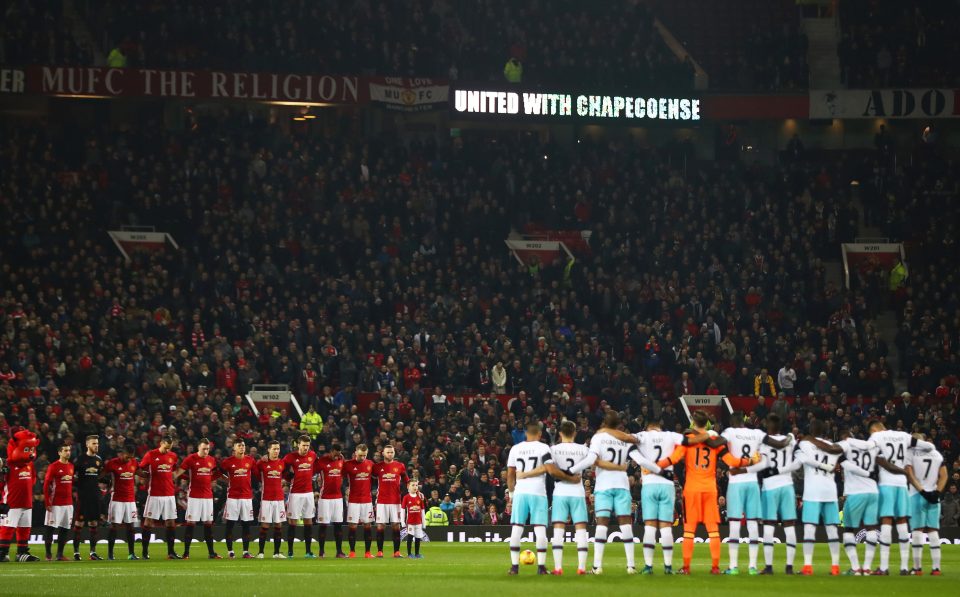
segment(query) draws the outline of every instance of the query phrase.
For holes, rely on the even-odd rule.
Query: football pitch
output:
[[[207,560],[204,545],[197,543],[189,561],[167,561],[163,544],[152,546],[152,561],[4,563],[0,567],[0,593],[14,597],[47,595],[165,597],[298,595],[351,596],[402,594],[432,597],[483,595],[487,597],[526,596],[561,591],[574,595],[621,595],[645,591],[676,595],[707,594],[713,597],[756,595],[807,596],[840,595],[844,597],[890,595],[958,595],[957,580],[960,576],[960,546],[943,546],[943,577],[929,577],[929,555],[925,553],[923,577],[896,577],[899,555],[895,549],[891,556],[894,577],[830,577],[827,545],[817,544],[814,577],[787,577],[782,574],[783,547],[777,547],[777,576],[748,576],[744,567],[738,577],[710,576],[707,545],[697,545],[692,577],[663,576],[659,548],[654,576],[627,576],[622,546],[613,544],[607,548],[603,576],[576,576],[576,549],[569,543],[565,550],[565,575],[537,577],[535,566],[521,566],[520,577],[508,577],[509,557],[506,544],[424,543],[423,560],[370,560],[302,559],[303,544],[293,560],[271,560],[272,546],[268,545],[265,560]],[[126,558],[126,545],[118,545],[117,556]],[[741,547],[740,562],[746,564],[746,545]],[[44,548],[35,544],[31,552],[42,556]],[[846,570],[846,555],[841,556],[841,570]],[[638,562],[642,562],[642,549],[637,545]],[[727,550],[725,545],[721,565],[725,567]],[[225,555],[224,544],[218,544],[219,554]],[[548,553],[548,568],[552,568],[552,555]],[[796,563],[803,564],[800,552]],[[105,547],[98,552],[105,557]]]

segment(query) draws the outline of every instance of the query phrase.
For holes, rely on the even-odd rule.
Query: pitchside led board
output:
[[[450,112],[453,119],[492,122],[575,124],[600,124],[626,126],[697,126],[701,121],[701,99],[692,96],[637,92],[627,94],[623,92],[607,94],[592,92],[583,93],[565,90],[527,91],[520,89],[493,89],[459,88],[451,94]]]

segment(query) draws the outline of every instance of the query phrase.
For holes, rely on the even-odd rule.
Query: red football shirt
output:
[[[373,460],[365,459],[361,462],[352,459],[344,463],[343,472],[347,475],[349,482],[349,490],[348,503],[372,503],[371,490],[371,486],[374,464]]]
[[[72,494],[74,474],[74,465],[71,463],[63,463],[58,460],[49,465],[46,471],[43,487],[44,502],[46,507],[53,506],[68,506],[73,505],[73,499]]]
[[[33,460],[21,461],[22,460],[8,462],[7,481],[2,501],[11,508],[30,509],[33,505],[33,488],[36,480],[34,462]]]
[[[212,482],[214,473],[217,469],[217,462],[215,457],[211,456],[201,457],[196,453],[192,453],[185,458],[179,468],[189,472],[190,478],[190,483],[188,496],[192,498],[207,499],[213,499],[212,486]]]
[[[342,477],[344,462],[343,458],[333,459],[327,455],[315,461],[315,471],[321,475],[321,499],[342,499]]]
[[[106,462],[103,469],[112,475],[113,485],[111,501],[116,502],[135,502],[136,482],[135,475],[138,468],[138,463],[133,457],[125,462],[119,458],[114,458]]]
[[[173,477],[178,461],[177,455],[172,450],[162,454],[157,448],[146,453],[139,464],[140,468],[149,470],[150,479],[149,496],[155,497],[175,496]]]
[[[315,464],[317,457],[316,453],[311,450],[305,456],[301,456],[296,452],[288,453],[283,460],[285,464],[293,473],[293,481],[291,493],[313,493],[313,479]]]
[[[283,459],[278,459],[274,461],[261,461],[257,463],[258,470],[261,478],[262,488],[261,501],[280,501],[284,500],[284,496],[282,484],[283,477],[283,473],[285,465]]]
[[[257,462],[250,456],[245,456],[238,458],[232,456],[221,461],[220,466],[221,471],[228,478],[228,488],[227,497],[231,499],[252,499],[253,495],[251,482],[252,480],[252,471],[257,468]]]
[[[423,525],[423,513],[425,509],[425,504],[423,498],[418,495],[408,494],[403,497],[401,504],[401,508],[406,512],[406,519],[405,523],[408,525]]]
[[[377,503],[397,505],[401,504],[401,494],[402,490],[406,485],[408,480],[405,465],[395,460],[389,463],[385,462],[377,463],[374,467],[374,474],[377,478],[378,483],[377,496]]]

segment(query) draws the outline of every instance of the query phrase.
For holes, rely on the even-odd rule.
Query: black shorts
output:
[[[99,522],[102,514],[102,510],[98,496],[91,496],[87,497],[82,495],[79,497],[76,512],[76,521],[85,523],[94,522]]]

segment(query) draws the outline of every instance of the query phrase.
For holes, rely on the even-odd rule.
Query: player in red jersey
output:
[[[319,556],[324,558],[327,525],[333,524],[337,553],[336,558],[347,558],[342,549],[344,513],[343,509],[342,476],[344,461],[339,443],[334,440],[327,454],[316,461],[315,468],[320,484],[320,496],[317,506],[317,521],[319,528]]]
[[[359,444],[355,450],[354,459],[344,463],[343,471],[349,481],[349,489],[347,509],[348,536],[350,547],[349,558],[355,558],[356,530],[358,524],[363,524],[364,530],[365,551],[364,558],[374,558],[370,551],[371,543],[371,524],[373,520],[373,512],[371,492],[371,485],[374,463],[366,458],[369,448],[364,444]]]
[[[46,510],[45,531],[44,541],[47,561],[52,560],[52,536],[55,529],[59,529],[57,541],[57,561],[69,561],[63,554],[67,539],[67,535],[73,519],[73,493],[74,465],[70,462],[71,446],[64,444],[58,450],[59,459],[48,466],[45,476],[43,486],[44,505]]]
[[[422,559],[420,552],[421,541],[425,536],[423,524],[423,518],[426,507],[424,496],[419,493],[418,483],[414,480],[407,483],[408,494],[404,496],[401,502],[402,514],[406,529],[407,551],[407,557],[413,559]],[[415,540],[415,553],[411,555],[411,545]]]
[[[401,498],[402,488],[406,486],[408,479],[406,468],[404,464],[394,460],[395,450],[392,445],[387,445],[382,449],[383,461],[374,465],[373,474],[377,479],[377,496],[376,513],[377,535],[377,552],[376,557],[382,558],[386,524],[391,524],[393,533],[394,558],[403,558],[400,552]]]
[[[136,474],[138,470],[138,464],[134,456],[137,447],[132,443],[126,443],[121,449],[119,456],[106,462],[103,471],[112,477],[112,491],[107,513],[107,522],[111,525],[108,534],[108,560],[114,560],[114,548],[119,528],[124,526],[129,560],[139,560],[135,553],[134,533],[133,524],[138,518],[135,498],[136,490]]]
[[[11,542],[16,535],[17,551],[16,561],[29,562],[40,560],[35,556],[30,554],[28,544],[32,521],[33,490],[36,480],[34,463],[39,440],[35,434],[27,430],[21,430],[14,433],[7,445],[7,479],[2,502],[8,506],[7,516],[0,519],[0,562],[9,562],[9,551]]]
[[[279,458],[280,448],[280,443],[275,440],[268,444],[268,455],[262,458],[257,467],[261,480],[260,530],[258,559],[263,559],[267,533],[272,524],[274,531],[274,551],[273,558],[278,559],[287,559],[280,551],[282,540],[282,524],[285,519],[284,488],[283,474],[285,466],[284,462]]]
[[[204,526],[204,540],[208,548],[208,559],[222,559],[214,550],[212,529],[214,505],[212,487],[212,482],[217,470],[217,463],[216,458],[210,455],[210,441],[206,438],[201,438],[197,446],[197,452],[186,457],[180,465],[174,476],[174,480],[188,472],[190,481],[189,488],[187,509],[185,515],[186,530],[185,530],[183,559],[188,559],[196,523],[201,522]]]
[[[313,487],[313,478],[317,454],[311,450],[311,439],[309,435],[301,435],[297,442],[297,451],[287,454],[284,458],[287,477],[292,479],[292,486],[288,497],[286,514],[288,526],[287,539],[288,550],[287,557],[292,558],[297,521],[302,520],[304,525],[303,536],[306,550],[305,558],[316,558],[311,549],[313,536],[312,526],[316,511]]]
[[[149,475],[149,487],[148,496],[144,507],[143,524],[142,555],[144,559],[149,559],[149,549],[153,527],[164,521],[166,528],[167,559],[182,559],[174,551],[177,511],[173,475],[178,463],[178,456],[170,450],[174,441],[166,435],[160,440],[159,447],[146,453],[139,463],[140,471]]]
[[[250,526],[254,518],[253,508],[252,477],[252,472],[257,469],[257,463],[252,457],[245,454],[246,450],[245,441],[241,438],[237,438],[233,445],[233,456],[222,460],[220,464],[221,473],[227,478],[228,482],[227,498],[224,506],[223,517],[226,525],[225,536],[229,558],[235,558],[233,547],[234,538],[233,533],[235,523],[240,520],[242,531],[243,559],[249,559],[253,557],[249,552],[250,534]]]

